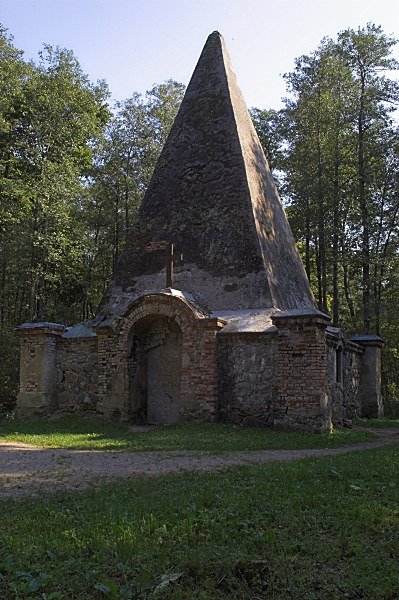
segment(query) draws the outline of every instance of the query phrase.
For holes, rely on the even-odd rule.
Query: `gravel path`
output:
[[[172,472],[180,472],[186,470],[215,470],[234,465],[253,465],[276,461],[291,461],[307,457],[314,457],[336,455],[395,444],[399,444],[399,428],[368,429],[379,437],[375,441],[345,446],[332,449],[278,450],[225,452],[218,454],[196,451],[129,452],[55,449],[38,447],[19,443],[0,441],[0,499],[5,497],[18,498],[28,495],[39,496],[46,495],[60,489],[69,489],[82,490],[94,481],[145,474],[154,476]]]

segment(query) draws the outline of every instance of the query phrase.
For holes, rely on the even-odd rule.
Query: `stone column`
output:
[[[368,418],[379,418],[383,416],[383,401],[381,391],[381,349],[385,343],[378,335],[360,335],[352,337],[350,340],[363,347],[364,351],[361,358],[360,382],[359,393],[361,409],[361,416]]]
[[[277,387],[277,396],[274,407],[274,426],[286,429],[298,429],[319,432],[329,432],[332,426],[331,411],[328,395],[326,371],[327,367],[326,350],[326,335],[325,330],[330,320],[328,316],[318,311],[310,309],[275,312],[271,319],[278,330]]]
[[[20,390],[17,398],[16,413],[18,418],[26,418],[46,415],[51,413],[56,408],[56,351],[57,339],[66,329],[65,325],[54,323],[43,322],[25,324],[16,328],[15,332],[21,339],[20,370]]]

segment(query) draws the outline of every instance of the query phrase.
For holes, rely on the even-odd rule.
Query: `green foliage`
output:
[[[397,506],[399,453],[397,447],[376,450],[320,459],[226,470],[221,473],[175,475],[158,478],[143,477],[94,488],[81,494],[63,492],[46,498],[1,503],[2,521],[0,560],[0,591],[3,599],[36,597],[51,598],[202,598],[264,598],[310,600],[353,598],[392,600],[397,597],[398,581],[397,563],[399,558],[397,540],[399,525]]]
[[[252,120],[256,129],[271,170],[275,178],[279,176],[276,170],[281,163],[283,157],[282,148],[284,141],[282,122],[282,117],[281,113],[273,109],[263,110],[256,108],[252,108],[250,112]]]
[[[85,242],[82,238],[80,195],[84,192],[84,179],[92,162],[91,140],[102,132],[110,114],[106,104],[107,90],[103,82],[93,86],[84,74],[72,52],[45,45],[38,64],[26,63],[3,28],[0,32],[0,194],[0,345],[3,356],[0,386],[0,397],[8,399],[12,397],[16,384],[18,350],[11,338],[13,326],[24,321],[58,318],[63,319],[70,311],[71,297],[79,286]]]

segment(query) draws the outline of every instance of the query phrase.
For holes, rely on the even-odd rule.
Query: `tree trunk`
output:
[[[369,333],[371,325],[371,292],[370,269],[370,255],[369,232],[369,219],[366,195],[366,171],[364,151],[365,133],[364,121],[365,117],[364,97],[365,91],[365,82],[364,73],[361,76],[361,86],[360,105],[358,117],[358,174],[359,196],[359,201],[361,213],[362,235],[362,281],[363,289],[362,293],[363,307],[363,319],[364,333]]]
[[[339,223],[339,155],[338,130],[337,128],[336,134],[334,158],[334,169],[333,192],[333,273],[333,326],[337,327],[339,323],[339,310],[340,306],[339,297],[338,274],[338,265]]]

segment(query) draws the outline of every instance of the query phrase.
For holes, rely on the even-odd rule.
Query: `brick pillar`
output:
[[[16,328],[15,332],[21,339],[20,370],[20,390],[17,398],[16,413],[18,418],[26,418],[50,414],[56,407],[56,355],[57,339],[67,328],[62,324],[42,322],[25,324]]]
[[[330,318],[317,310],[293,310],[276,313],[271,317],[278,330],[277,387],[277,396],[274,408],[274,426],[286,429],[301,429],[318,432],[330,432],[332,427],[331,414],[331,409],[328,396],[327,383],[326,335],[325,330]]]
[[[181,387],[182,409],[181,414],[183,420],[194,420],[213,421],[218,419],[218,383],[217,360],[217,332],[227,323],[219,318],[202,318],[197,320],[196,326],[192,331],[187,332],[182,347],[182,370]]]
[[[379,418],[383,416],[383,401],[381,391],[381,349],[385,342],[379,337],[375,335],[359,335],[351,338],[355,343],[363,347],[364,351],[361,358],[361,364],[359,394],[361,409],[361,416],[368,418]]]

